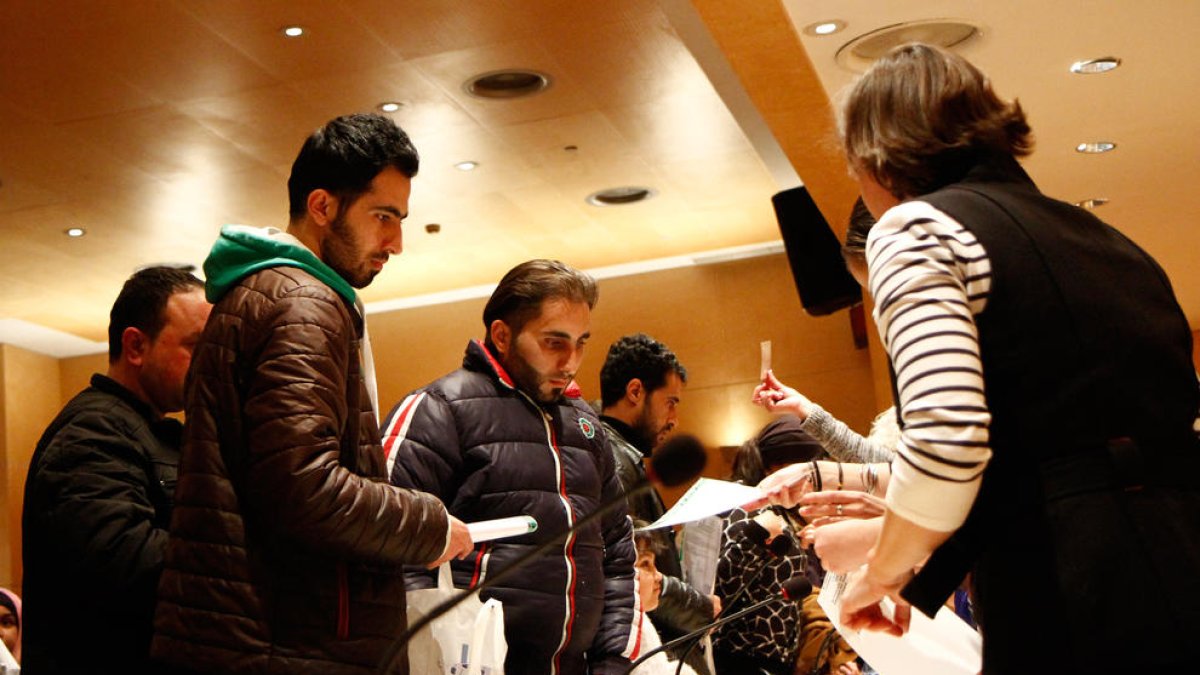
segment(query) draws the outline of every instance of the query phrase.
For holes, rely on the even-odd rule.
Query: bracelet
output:
[[[811,460],[812,472],[812,479],[814,491],[818,492],[822,491],[822,479],[817,460]]]
[[[838,476],[837,489],[839,491],[843,490],[844,484],[844,480],[843,467],[842,463],[838,460],[837,465]]]
[[[865,481],[866,493],[873,495],[878,487],[878,469],[872,464],[866,464],[866,472],[867,480]]]

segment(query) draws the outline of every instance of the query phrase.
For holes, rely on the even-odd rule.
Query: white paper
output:
[[[764,497],[765,493],[757,488],[736,483],[702,477],[682,496],[676,504],[654,523],[639,529],[648,530],[694,521],[705,517],[723,513],[735,508]]]
[[[533,517],[525,515],[505,518],[467,523],[468,532],[474,542],[480,542],[522,535],[537,531],[538,523]]]
[[[826,612],[834,626],[856,652],[881,675],[977,675],[982,669],[982,640],[980,634],[944,606],[932,620],[917,609],[913,609],[908,632],[899,637],[876,631],[844,631],[840,622],[841,597],[846,585],[846,576],[828,573],[818,598],[819,604]],[[885,597],[883,604],[885,613],[892,611],[895,605]]]

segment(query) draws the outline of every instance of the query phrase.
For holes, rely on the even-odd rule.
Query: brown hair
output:
[[[595,280],[589,275],[556,260],[535,259],[519,264],[506,274],[495,289],[484,308],[483,319],[487,341],[490,346],[490,326],[497,319],[504,321],[515,336],[519,334],[524,325],[540,312],[543,301],[554,298],[562,298],[572,302],[586,302],[589,308],[594,308],[598,298],[598,290]]]
[[[1018,102],[1004,102],[994,92],[988,79],[963,57],[931,45],[914,43],[896,47],[876,62],[853,87],[842,109],[840,124],[844,148],[852,169],[865,172],[900,200],[926,194],[960,179],[972,165],[988,154],[1029,155],[1033,146],[1030,127]]]

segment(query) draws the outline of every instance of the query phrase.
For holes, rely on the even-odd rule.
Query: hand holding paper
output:
[[[761,494],[760,498],[743,506],[748,510],[758,509],[770,504],[776,504],[789,508],[795,506],[803,495],[812,490],[811,465],[806,463],[785,466],[764,479],[757,487]]]
[[[700,478],[679,500],[675,505],[656,521],[640,529],[647,530],[695,521],[710,516],[726,512],[748,503],[762,500],[763,494],[758,488],[731,482],[705,478]]]

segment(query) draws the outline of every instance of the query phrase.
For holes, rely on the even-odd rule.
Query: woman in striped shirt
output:
[[[898,47],[875,63],[850,92],[842,113],[843,145],[867,206],[879,219],[868,240],[869,289],[875,301],[875,318],[890,361],[902,432],[892,469],[883,526],[864,572],[845,590],[842,619],[847,627],[904,632],[911,604],[931,616],[968,571],[974,571],[977,615],[984,635],[984,672],[1139,672],[1195,666],[1188,649],[1200,628],[1200,446],[1191,428],[1200,397],[1191,362],[1191,333],[1165,274],[1147,253],[1089,213],[1042,195],[1016,160],[1032,151],[1031,132],[1019,104],[999,99],[982,73],[959,56],[924,44]],[[774,474],[764,486],[785,506],[803,492],[806,467]],[[755,396],[768,410],[788,402],[786,389],[764,381]],[[877,603],[887,595],[899,602],[895,617],[887,618]],[[1117,593],[1122,584],[1135,584],[1135,593]]]

